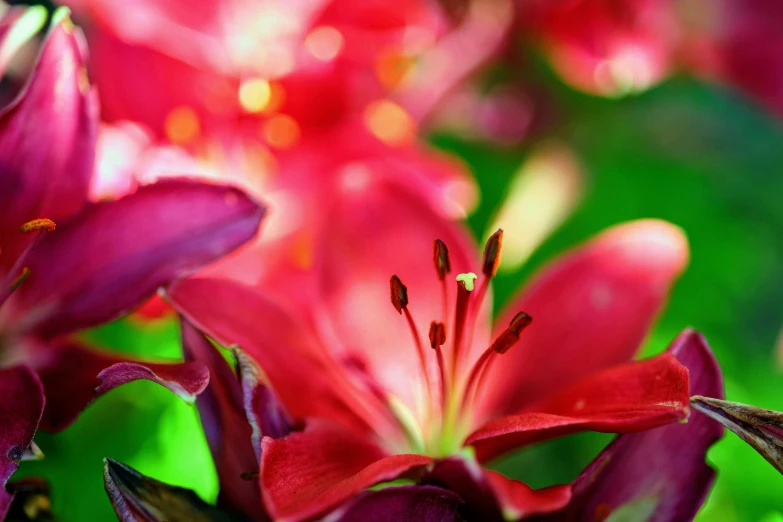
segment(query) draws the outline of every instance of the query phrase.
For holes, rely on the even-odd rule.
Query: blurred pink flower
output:
[[[48,401],[40,426],[52,430],[65,428],[93,398],[128,380],[149,379],[165,386],[189,401],[208,384],[208,372],[202,364],[145,363],[90,349],[69,335],[115,318],[139,305],[161,286],[178,277],[187,276],[233,250],[254,235],[265,210],[237,188],[208,184],[187,178],[174,178],[143,187],[116,201],[92,203],[87,198],[93,168],[98,120],[96,95],[86,78],[84,41],[63,11],[57,12],[30,78],[18,97],[0,112],[0,203],[0,348],[2,366],[26,364],[39,374]]]

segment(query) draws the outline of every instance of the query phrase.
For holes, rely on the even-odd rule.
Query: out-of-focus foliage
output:
[[[586,174],[585,193],[575,213],[536,251],[521,269],[500,276],[495,287],[496,304],[501,302],[546,259],[611,224],[639,217],[661,217],[680,225],[688,233],[692,249],[691,264],[676,287],[671,302],[645,346],[644,353],[658,353],[685,326],[694,326],[706,334],[725,372],[728,399],[783,411],[783,377],[773,346],[783,320],[783,204],[783,125],[756,106],[729,91],[676,77],[639,96],[610,101],[579,95],[553,80],[544,81],[570,118],[548,132],[573,148]],[[73,426],[56,436],[41,433],[35,438],[46,454],[44,461],[26,463],[18,475],[44,475],[52,482],[54,507],[65,521],[110,520],[113,516],[102,486],[102,457],[111,456],[163,481],[193,488],[207,500],[216,497],[216,479],[196,411],[162,388],[143,381],[115,391],[86,411]],[[727,436],[710,452],[710,460],[718,470],[718,480],[699,520],[748,521],[780,519],[782,478],[763,459],[736,437]],[[441,134],[432,141],[468,161],[481,187],[481,204],[468,221],[476,236],[483,237],[517,170],[541,136],[516,148],[500,148],[463,141]],[[523,479],[535,487],[573,479],[610,437],[599,435],[580,435],[521,452],[496,466],[508,476]],[[127,319],[92,332],[91,338],[130,353],[175,357],[178,352],[178,332],[173,322],[159,322],[145,328]]]

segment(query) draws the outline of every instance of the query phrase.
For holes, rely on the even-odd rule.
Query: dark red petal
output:
[[[534,404],[525,412],[500,418],[489,422],[470,436],[465,444],[475,446],[478,459],[484,462],[508,451],[536,442],[584,430],[621,433],[648,429],[685,418],[689,409],[688,372],[671,354],[663,354],[651,359],[620,365],[584,378],[544,401]]]
[[[0,176],[0,248],[3,253],[0,259],[0,271],[7,270],[23,249],[23,243],[27,240],[18,231],[22,224],[32,219],[49,218],[58,223],[78,211],[87,201],[90,175],[92,171],[98,118],[97,98],[87,82],[85,45],[81,34],[67,18],[60,21],[50,30],[33,73],[25,89],[13,104],[0,113],[0,163],[3,167]]]
[[[259,461],[251,442],[251,428],[245,414],[239,379],[226,360],[210,342],[185,319],[181,321],[183,348],[186,360],[195,360],[206,365],[210,372],[210,382],[207,388],[196,400],[205,434],[217,469],[220,488],[218,505],[234,511],[241,512],[260,520],[266,518],[256,480],[243,480],[241,474],[259,472]]]
[[[464,501],[455,493],[435,486],[414,486],[388,487],[377,491],[361,493],[327,516],[328,520],[336,522],[395,522],[407,520],[412,521],[435,522],[460,522],[464,520],[458,509]]]
[[[509,479],[495,472],[483,469],[471,456],[455,456],[436,463],[432,471],[423,478],[422,483],[439,485],[457,493],[463,498],[466,504],[464,510],[471,520],[493,521],[516,520],[533,515],[552,512],[565,506],[570,498],[570,485],[552,487],[534,491],[522,482]]]
[[[97,397],[118,386],[139,379],[149,380],[167,388],[187,402],[193,402],[196,396],[204,390],[209,381],[209,372],[203,364],[198,362],[178,363],[156,363],[133,360],[129,358],[88,348],[72,342],[39,347],[32,361],[42,381],[47,399],[47,404],[41,423],[41,428],[50,431],[59,431],[71,424],[83,409]]]
[[[575,520],[594,520],[597,513],[603,513],[605,517],[616,510],[618,519],[652,522],[691,522],[704,501],[712,484],[715,473],[705,462],[706,450],[723,435],[722,426],[697,413],[691,415],[687,423],[678,423],[636,434],[621,435],[574,481],[572,501],[566,509],[542,520],[549,522],[569,522]],[[669,350],[690,372],[691,393],[699,393],[715,397],[723,397],[723,383],[719,367],[705,340],[700,334],[690,330],[684,332],[670,345]],[[620,508],[626,513],[626,517],[620,517]]]
[[[308,519],[333,508],[366,488],[407,475],[432,462],[432,458],[421,455],[398,455],[388,456],[372,442],[347,431],[316,421],[310,421],[304,431],[294,433],[283,439],[264,438],[262,444],[261,475],[261,489],[267,508],[276,520],[295,521]]]
[[[0,370],[0,440],[0,520],[4,519],[14,496],[6,491],[5,486],[9,478],[16,470],[24,454],[30,446],[43,412],[45,402],[43,388],[37,374],[25,366],[16,366]]]
[[[44,236],[24,262],[30,268],[30,274],[11,299],[38,321],[36,331],[42,335],[51,336],[98,324],[121,315],[151,296],[157,288],[178,277],[185,276],[227,254],[254,236],[264,212],[264,208],[236,188],[208,184],[188,179],[171,178],[141,188],[136,192],[119,200],[92,204],[70,221],[58,225],[57,230]]]
[[[343,368],[325,354],[324,350],[307,326],[263,295],[259,290],[234,281],[198,278],[181,281],[169,288],[168,295],[173,305],[197,327],[225,346],[240,346],[259,363],[270,383],[289,412],[296,418],[315,417],[332,419],[366,432],[371,429],[373,418],[362,418],[359,413],[363,395],[348,380]]]
[[[191,490],[166,484],[142,475],[131,467],[106,457],[104,469],[104,487],[120,522],[238,522],[246,520],[233,516],[204,502]]]
[[[555,260],[536,277],[518,299],[512,300],[496,324],[498,330],[506,327],[515,313],[523,310],[535,318],[535,322],[522,336],[517,346],[489,368],[487,380],[494,385],[487,392],[484,410],[490,413],[514,413],[531,401],[537,400],[591,373],[630,360],[636,352],[667,297],[672,284],[688,261],[688,244],[681,230],[665,221],[643,220],[617,226],[603,232],[583,245]]]

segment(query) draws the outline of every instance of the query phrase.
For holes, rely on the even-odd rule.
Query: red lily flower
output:
[[[581,378],[568,372],[560,373],[566,389],[551,391],[549,400],[533,401],[503,422],[491,421],[479,433],[492,431],[492,426],[517,424],[497,439],[473,436],[475,453],[446,448],[442,435],[432,454],[399,454],[412,439],[404,435],[390,440],[397,448],[386,450],[379,428],[395,428],[387,420],[404,411],[355,359],[331,360],[325,346],[315,346],[307,325],[294,320],[267,299],[236,283],[204,280],[186,281],[172,288],[173,299],[187,310],[208,313],[217,340],[243,343],[260,360],[267,376],[285,402],[306,415],[304,426],[294,424],[259,380],[260,371],[249,355],[236,349],[237,373],[232,372],[225,359],[188,322],[183,323],[183,342],[189,358],[207,362],[214,377],[198,402],[220,477],[219,515],[228,520],[242,520],[240,512],[254,520],[311,518],[333,508],[328,520],[395,520],[413,514],[421,520],[490,520],[517,519],[550,512],[552,520],[580,520],[642,510],[655,521],[690,520],[704,500],[714,473],[703,461],[707,449],[723,432],[718,425],[703,417],[618,438],[574,484],[537,491],[479,467],[491,452],[506,449],[509,435],[520,445],[583,428],[632,431],[684,416],[682,397],[688,393],[684,366],[689,370],[691,392],[723,396],[720,371],[704,339],[688,330],[673,342],[667,353],[649,361],[611,366],[613,357],[627,357],[665,295],[668,285],[684,263],[682,237],[667,224],[642,221],[613,230],[574,252],[539,277],[534,294],[553,290],[562,276],[574,283],[568,295],[550,295],[557,305],[574,298],[573,318],[580,320],[588,307],[591,323],[560,316],[570,347],[542,334],[534,341],[548,342],[546,354],[557,360],[557,350],[565,350],[583,366],[572,365],[574,371],[589,374],[584,355],[604,356],[603,365],[612,367]],[[134,513],[151,513],[150,520],[186,518],[211,510],[189,491],[168,487],[110,459],[106,467],[106,487],[121,521],[134,520]],[[594,300],[597,287],[624,296],[603,323],[600,304]],[[393,415],[362,419],[346,407],[358,406],[366,416],[372,399],[382,403],[385,397],[392,405]],[[399,474],[420,480],[418,485],[360,491],[376,482],[394,479]],[[604,335],[603,346],[614,351],[584,350],[600,340],[602,324],[611,324],[619,337]],[[395,281],[392,300],[407,314],[406,291]],[[534,383],[536,378],[518,365],[503,365],[492,377],[512,370]],[[192,292],[208,289],[216,304],[206,305],[190,299]],[[440,271],[457,258],[438,247]],[[502,358],[526,349],[534,357],[535,344],[512,347]],[[233,298],[247,306],[230,310],[223,305]],[[500,335],[494,347],[502,347],[516,335]],[[431,333],[435,346],[443,339],[439,326]],[[260,455],[260,488],[249,479],[257,472]],[[535,332],[535,323],[520,337],[521,344]],[[417,418],[398,419],[412,431]],[[547,303],[534,298],[529,301],[543,311]],[[492,261],[495,243],[491,243],[486,260]],[[655,404],[668,395],[671,403]],[[496,381],[482,380],[487,389]],[[651,386],[642,392],[646,380]]]
[[[40,426],[52,430],[65,428],[94,397],[122,383],[141,378],[158,382],[189,401],[208,384],[208,372],[202,364],[144,363],[90,349],[69,336],[79,330],[105,322],[131,310],[172,279],[188,275],[237,248],[255,234],[264,209],[236,188],[206,184],[190,179],[173,179],[143,187],[119,200],[90,204],[88,192],[93,165],[97,124],[97,99],[85,76],[84,42],[65,14],[59,12],[27,84],[17,98],[0,112],[0,207],[4,208],[0,223],[0,343],[2,366],[25,363],[39,373],[48,401]]]
[[[275,519],[302,519],[319,515],[368,487],[403,476],[419,476],[426,468],[470,445],[481,464],[523,445],[586,429],[615,432],[640,431],[686,417],[688,386],[687,371],[668,353],[644,362],[628,363],[665,298],[670,285],[687,261],[687,244],[678,229],[658,221],[641,221],[609,230],[544,271],[511,310],[526,310],[537,319],[524,333],[528,316],[507,313],[490,344],[488,306],[482,306],[498,255],[498,240],[489,243],[482,266],[472,260],[472,249],[460,230],[447,226],[414,194],[400,195],[398,186],[378,184],[370,189],[353,191],[327,218],[329,230],[317,260],[320,298],[295,316],[257,290],[237,283],[202,278],[179,282],[168,291],[171,301],[189,320],[222,344],[242,346],[259,364],[286,410],[295,418],[307,419],[305,429],[281,439],[264,438],[261,445],[261,487],[265,505]],[[568,501],[567,488],[537,492],[500,477],[501,486],[524,491],[529,503],[516,509],[527,514],[556,510]],[[430,236],[443,238],[436,251],[436,274],[426,253],[421,260],[409,255],[411,251],[431,251]],[[454,289],[453,274],[481,266],[483,277],[472,286],[469,277],[461,276]],[[392,279],[392,302],[402,318],[388,304],[388,276],[392,272],[401,277]],[[432,320],[430,344],[419,334]],[[408,292],[400,281],[415,281]]]

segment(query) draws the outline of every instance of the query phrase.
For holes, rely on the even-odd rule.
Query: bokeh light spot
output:
[[[190,142],[196,138],[200,132],[200,126],[198,116],[192,108],[184,106],[173,109],[167,116],[164,125],[166,135],[171,142],[178,144],[185,144]]]
[[[326,62],[332,60],[338,56],[344,45],[344,39],[342,34],[336,28],[329,26],[322,26],[311,31],[305,40],[304,44],[306,49],[317,59]]]
[[[399,145],[412,141],[415,135],[416,129],[416,124],[412,117],[400,106],[388,100],[381,100],[371,103],[367,106],[364,112],[364,120],[367,127],[377,138],[386,143],[392,145]]]
[[[239,88],[238,95],[240,104],[244,110],[250,113],[257,113],[261,112],[268,107],[272,98],[272,89],[269,82],[261,78],[254,78],[243,81]]]
[[[288,115],[278,114],[269,119],[263,124],[262,131],[263,136],[269,145],[275,148],[284,149],[292,147],[299,140],[300,134],[300,128],[298,123]]]

